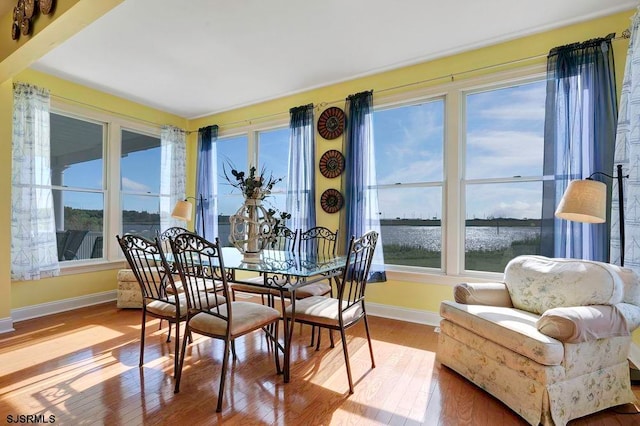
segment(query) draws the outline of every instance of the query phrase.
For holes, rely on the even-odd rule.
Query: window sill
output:
[[[125,261],[121,260],[113,261],[102,260],[100,261],[83,261],[65,262],[60,264],[60,276],[98,272],[107,270],[122,269],[128,266]]]
[[[467,282],[503,282],[503,273],[472,271],[465,272],[463,275],[450,275],[434,270],[428,270],[420,268],[410,268],[391,265],[385,265],[387,280],[422,283],[426,284],[450,286],[452,287],[460,283]]]

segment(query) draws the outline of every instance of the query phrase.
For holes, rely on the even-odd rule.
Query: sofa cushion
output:
[[[622,301],[623,297],[623,285],[621,277],[611,265],[600,262],[570,259],[553,259],[540,256],[529,256],[518,256],[509,262],[505,269],[505,281],[514,307],[523,310],[539,314],[556,307],[563,307],[593,305],[613,305]]]
[[[610,264],[609,267],[618,273],[623,283],[624,292],[623,297],[623,302],[635,305],[640,307],[640,279],[634,270],[616,265]]]
[[[537,322],[537,327],[540,332],[563,342],[577,343],[604,338],[630,335],[625,318],[615,306],[603,305],[593,305],[595,306],[564,307],[551,309],[545,312]]]
[[[464,304],[471,304],[495,306],[512,307],[510,296],[505,284],[503,283],[462,283],[454,286],[454,298],[456,302]]]
[[[444,318],[469,330],[491,341],[495,342],[543,365],[560,365],[564,355],[564,348],[562,343],[557,340],[543,334],[537,330],[536,325],[539,316],[531,313],[513,308],[484,306],[480,305],[466,305],[449,301],[442,301],[440,311],[440,315]]]

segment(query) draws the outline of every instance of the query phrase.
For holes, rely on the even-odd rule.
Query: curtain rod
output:
[[[544,57],[549,53],[545,53],[514,60],[471,69],[418,81],[375,90],[376,93],[382,93],[432,82],[444,79],[449,79],[454,82],[455,77],[481,71],[502,67],[508,65],[530,61]],[[82,105],[87,107],[123,117],[147,124],[161,129],[163,125],[153,122],[135,117],[119,112],[103,108],[80,101],[64,97],[59,95],[51,94],[52,97]],[[289,113],[289,110],[279,112],[218,125],[220,128],[227,127],[233,127],[240,124],[251,124],[255,121],[260,121],[269,118],[280,116]],[[619,37],[615,37],[611,40],[617,40],[630,39],[631,33],[628,28],[623,31]],[[344,99],[338,99],[333,101],[327,101],[318,103],[316,107],[317,110],[328,105],[334,104],[342,101]],[[184,131],[188,134],[199,132],[198,130]]]
[[[544,53],[514,60],[471,69],[455,73],[452,73],[400,85],[375,90],[376,93],[382,93],[432,82],[445,79],[449,79],[454,82],[455,77],[472,73],[501,67],[513,64],[530,61],[548,56],[548,53]],[[288,110],[270,114],[223,124],[218,124],[219,128],[228,127],[232,127],[239,124],[252,124],[253,121],[257,121],[282,115],[288,113]],[[343,101],[343,98],[331,101],[324,101],[317,104],[315,108],[319,111],[320,108]],[[619,37],[615,37],[611,40],[618,40],[629,39],[631,34],[629,29],[625,29]],[[189,133],[194,132],[198,131],[190,131]]]

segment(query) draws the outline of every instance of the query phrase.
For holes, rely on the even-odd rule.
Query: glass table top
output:
[[[329,256],[327,257],[313,253],[301,253],[277,250],[263,250],[260,254],[259,260],[254,263],[243,262],[243,256],[236,248],[230,247],[222,247],[222,254],[225,268],[230,269],[257,272],[270,273],[303,277],[308,277],[329,272],[342,268],[346,265],[347,256]]]

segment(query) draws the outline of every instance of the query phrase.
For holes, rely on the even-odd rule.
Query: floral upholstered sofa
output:
[[[640,325],[640,284],[637,275],[631,270],[600,262],[569,259],[555,259],[538,256],[521,256],[512,260],[505,268],[503,283],[461,284],[455,287],[455,302],[442,301],[440,312],[441,318],[437,360],[460,374],[499,399],[532,425],[565,425],[569,420],[587,415],[606,408],[636,401],[630,386],[628,357],[631,340],[630,332]]]

